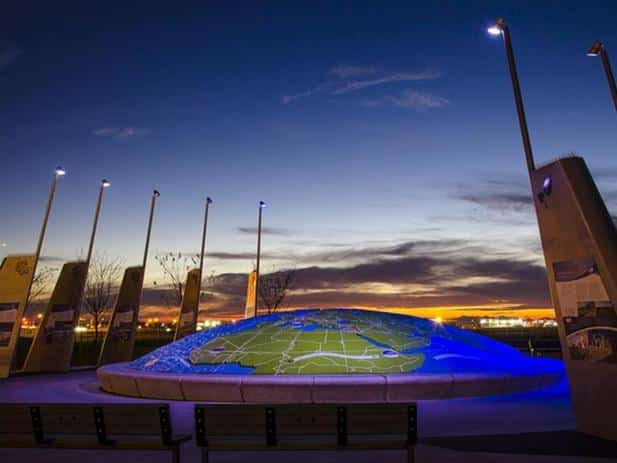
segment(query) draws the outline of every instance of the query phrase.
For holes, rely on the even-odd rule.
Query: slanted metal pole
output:
[[[258,314],[259,290],[260,268],[261,240],[262,224],[262,215],[265,204],[263,201],[260,201],[259,206],[258,224],[257,237],[257,244],[256,267],[255,295],[255,316],[259,315]]]
[[[207,196],[206,201],[204,219],[201,247],[200,254],[199,275],[198,292],[198,312],[199,310],[199,301],[201,296],[201,292],[203,276],[203,267],[204,263],[205,247],[207,230],[208,218],[209,206],[212,202],[211,198]]]
[[[25,303],[27,308],[36,271],[47,227],[53,201],[54,200],[57,183],[59,177],[65,175],[65,170],[58,166],[55,170],[53,175],[45,212],[44,217],[37,244],[33,266],[32,274],[27,289]]]
[[[617,86],[615,80],[606,50],[603,46],[600,52],[600,54],[605,72],[608,83],[612,96],[615,108],[617,111]]]
[[[160,194],[157,190],[153,190],[148,224],[147,231],[146,240],[143,259],[142,264],[143,271],[145,275],[145,269],[147,261],[148,254],[152,227],[154,211],[156,200],[160,195]]]
[[[519,123],[525,154],[527,166],[529,174],[535,170],[535,166],[528,128],[524,108],[518,75],[511,40],[509,29],[507,24],[503,18],[497,19],[497,25],[501,28],[504,41],[512,84]]]

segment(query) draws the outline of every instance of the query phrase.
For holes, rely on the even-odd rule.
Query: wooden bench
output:
[[[163,450],[171,451],[173,463],[179,463],[180,443],[191,439],[190,435],[173,437],[169,405],[165,403],[131,404],[76,404],[58,403],[56,404],[0,404],[0,447],[21,448],[49,448],[80,449]]]
[[[229,405],[196,405],[194,410],[197,445],[202,448],[202,463],[208,463],[209,451],[244,450],[270,450],[403,449],[407,450],[408,462],[414,462],[414,450],[417,439],[417,404],[365,404],[331,405],[304,404],[290,405],[259,405],[255,404]]]

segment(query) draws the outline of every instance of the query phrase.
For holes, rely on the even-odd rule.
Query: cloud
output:
[[[533,213],[533,203],[532,198],[526,183],[521,179],[520,181],[504,180],[492,178],[487,180],[468,185],[459,185],[459,191],[449,195],[454,199],[464,201],[494,212],[505,213]]]
[[[530,260],[504,256],[475,242],[460,240],[434,240],[428,241],[394,243],[389,246],[369,246],[337,251],[330,260],[318,265],[295,266],[295,283],[287,301],[288,307],[340,307],[351,306],[389,309],[398,308],[460,306],[471,305],[525,307],[550,307],[550,303],[544,267]],[[208,289],[207,303],[209,315],[240,316],[243,310],[247,279],[247,273],[226,273],[217,276]],[[346,265],[340,267],[338,259],[345,259]]]
[[[377,68],[371,66],[367,67],[357,66],[353,66],[341,64],[330,69],[327,73],[335,76],[340,79],[345,79],[354,78],[367,75],[374,75],[380,72]]]
[[[500,193],[462,193],[453,195],[454,198],[472,203],[489,209],[501,211],[507,210],[511,210],[523,212],[532,212],[533,203],[530,195],[521,193]]]
[[[0,69],[8,66],[14,62],[24,51],[12,44],[5,42],[0,42]]]
[[[388,260],[379,260],[342,268],[313,266],[296,269],[294,288],[287,301],[289,307],[360,307],[387,308],[465,305],[503,305],[534,307],[549,307],[550,303],[544,268],[531,262],[506,259],[479,259],[473,258],[447,259],[420,256]],[[219,276],[210,290],[213,310],[222,310],[226,313],[242,313],[248,275],[229,273]],[[382,287],[391,289],[383,292]]]
[[[225,252],[208,252],[206,257],[222,260],[238,260],[255,259],[255,252],[241,252],[237,253]],[[261,255],[265,257],[265,253]]]
[[[281,100],[282,104],[286,105],[294,101],[308,97],[318,93],[322,91],[328,84],[323,84],[303,92],[297,94],[289,95],[284,95]]]
[[[427,69],[427,70],[419,72],[406,72],[387,75],[374,79],[349,82],[342,86],[332,91],[331,95],[339,95],[357,91],[365,88],[396,82],[412,81],[436,79],[440,77],[440,73],[434,70]]]
[[[292,234],[292,231],[288,229],[275,227],[262,227],[262,234],[276,235],[281,236],[288,236]],[[257,234],[257,227],[237,227],[236,230],[244,234]]]
[[[93,131],[93,134],[101,137],[112,138],[116,140],[121,141],[140,136],[145,136],[151,133],[151,130],[147,128],[137,128],[133,127],[119,128],[115,128],[105,127]]]
[[[401,82],[438,79],[441,75],[439,71],[432,69],[414,72],[386,72],[375,67],[367,66],[354,66],[341,64],[330,69],[327,74],[334,77],[304,91],[295,94],[285,95],[281,98],[281,103],[286,105],[292,102],[319,94],[327,94],[331,96],[338,96],[362,90],[366,88]],[[431,97],[421,94],[415,95],[406,95],[406,101],[401,101],[400,105],[408,105],[412,104],[437,107],[447,104],[447,100],[437,97]]]
[[[413,90],[408,90],[397,96],[386,96],[381,98],[370,100],[366,100],[360,104],[364,106],[372,108],[379,107],[390,106],[415,110],[420,111],[428,109],[441,108],[450,104],[449,100],[445,98]]]

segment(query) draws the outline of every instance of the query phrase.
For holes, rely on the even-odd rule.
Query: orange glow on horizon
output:
[[[491,305],[451,306],[417,307],[371,307],[357,306],[353,308],[382,312],[396,313],[430,319],[442,319],[445,323],[461,317],[505,317],[539,319],[544,318],[555,318],[554,308],[547,307],[543,308],[527,307],[505,304],[493,304]],[[147,322],[158,321],[165,323],[175,322],[179,312],[179,308],[168,309],[160,306],[142,306],[140,320]],[[243,313],[233,314],[218,314],[214,311],[201,309],[200,320],[205,318],[229,322],[243,319]],[[279,311],[286,311],[312,307],[288,307]],[[324,308],[337,308],[333,306]]]

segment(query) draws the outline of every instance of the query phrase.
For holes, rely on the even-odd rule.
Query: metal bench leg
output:
[[[175,445],[171,447],[171,459],[172,463],[180,463],[180,447],[179,445]]]
[[[407,447],[407,459],[408,463],[414,463],[415,461],[415,445],[411,445]]]

